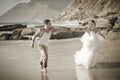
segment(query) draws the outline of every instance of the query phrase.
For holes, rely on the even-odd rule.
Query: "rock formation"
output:
[[[80,20],[85,19],[89,17],[96,17],[94,18],[101,17],[107,18],[112,17],[119,17],[120,15],[120,8],[119,4],[120,6],[120,1],[118,0],[73,0],[68,6],[57,18],[59,20]]]

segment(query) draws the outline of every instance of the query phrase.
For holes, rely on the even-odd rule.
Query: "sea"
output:
[[[37,21],[39,22],[35,21],[37,22],[8,22],[0,23],[0,27],[4,26],[5,25],[9,25],[20,24],[27,25],[27,27],[32,27],[45,25],[43,23],[43,21]],[[60,21],[54,22],[56,21],[50,21],[52,22],[52,26],[58,26],[62,27],[60,26],[67,27],[78,27],[79,25],[79,21]]]

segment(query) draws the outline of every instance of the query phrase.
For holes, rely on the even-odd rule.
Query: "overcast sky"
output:
[[[4,14],[5,12],[15,6],[16,4],[21,3],[26,3],[32,0],[0,0],[0,15]]]

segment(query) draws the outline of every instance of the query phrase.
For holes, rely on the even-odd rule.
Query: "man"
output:
[[[45,19],[47,20],[44,20],[44,27],[41,28],[33,35],[31,43],[31,47],[34,47],[35,38],[38,36],[40,37],[39,44],[39,46],[38,47],[41,54],[40,61],[40,65],[42,70],[46,70],[47,65],[48,61],[48,45],[50,37],[52,33],[59,30],[60,31],[66,31],[67,30],[68,31],[70,29],[61,29],[55,28],[51,26],[51,21],[49,19]]]

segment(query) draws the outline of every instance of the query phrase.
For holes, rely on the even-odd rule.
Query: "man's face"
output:
[[[49,21],[47,25],[50,29],[51,26],[51,21]]]

